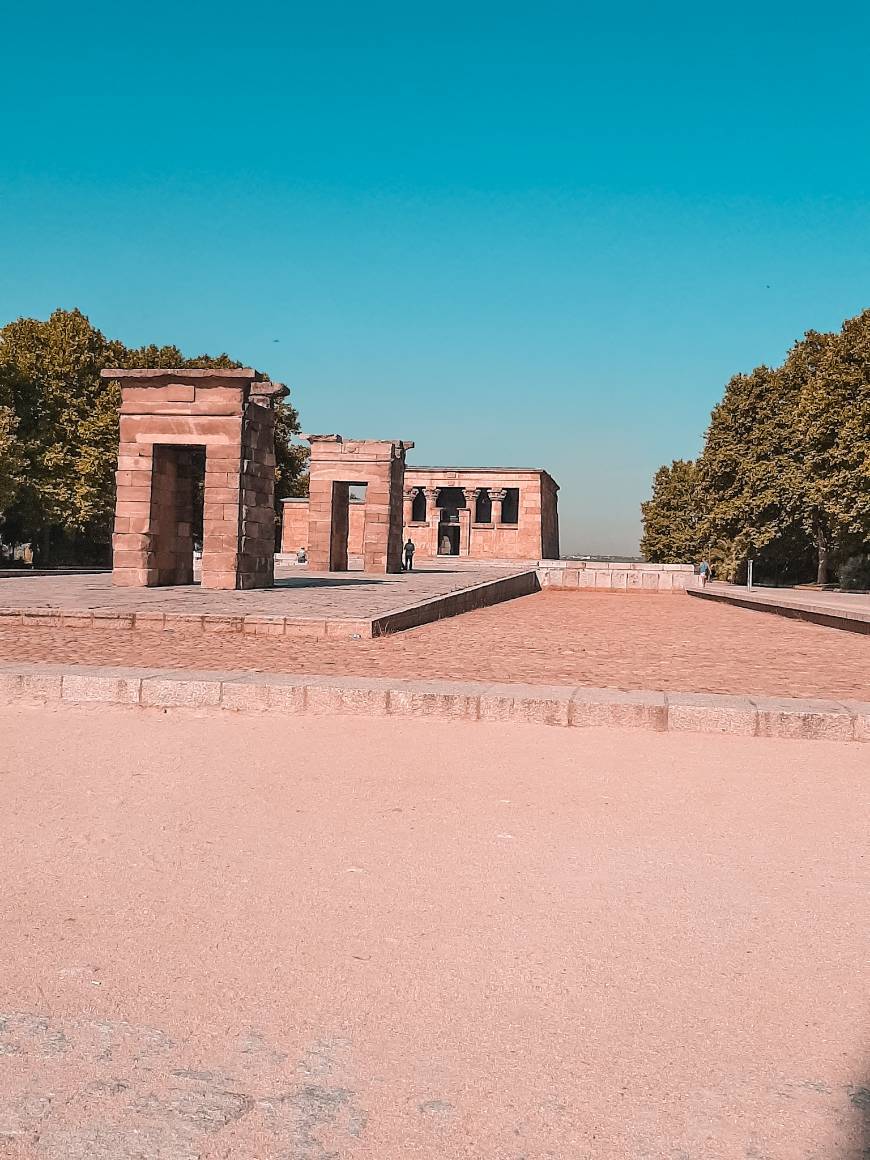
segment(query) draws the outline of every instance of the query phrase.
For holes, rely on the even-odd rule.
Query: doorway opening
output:
[[[460,545],[460,528],[458,523],[439,523],[438,534],[438,554],[443,555],[458,556]]]
[[[150,522],[153,536],[152,545],[158,585],[185,585],[194,583],[194,551],[202,548],[205,468],[205,448],[201,446],[171,445],[155,445],[153,451]]]
[[[351,559],[358,568],[364,552],[365,528],[365,516],[367,484],[363,482],[347,481],[332,481],[331,534],[329,556],[329,571],[348,571]]]

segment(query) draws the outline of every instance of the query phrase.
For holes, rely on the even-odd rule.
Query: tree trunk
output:
[[[829,549],[828,540],[820,517],[817,515],[814,520],[814,528],[818,561],[817,574],[817,584],[821,586],[827,584],[829,580]]]
[[[51,529],[50,525],[45,525],[41,530],[41,539],[39,559],[39,563],[41,567],[48,567],[50,563],[51,553]]]

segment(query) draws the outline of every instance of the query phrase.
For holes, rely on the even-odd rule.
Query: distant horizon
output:
[[[853,4],[838,21],[804,20],[791,3],[708,11],[680,0],[663,14],[637,2],[613,11],[550,3],[539,7],[442,4],[434,16],[393,2],[318,8],[263,3],[244,12],[218,0],[208,12],[156,2],[147,16],[97,0],[87,15],[51,0],[37,10],[18,5],[7,15],[4,85],[11,116],[0,147],[1,318],[46,317],[57,307],[79,307],[102,332],[129,345],[176,343],[187,355],[224,352],[288,384],[305,429],[414,439],[419,463],[539,465],[559,483],[563,554],[638,555],[640,510],[659,465],[698,455],[710,413],[732,374],[780,361],[805,330],[833,330],[868,305],[870,155],[861,146],[870,116],[864,47],[870,37],[870,9]],[[255,81],[226,82],[226,70],[241,60],[256,64]]]

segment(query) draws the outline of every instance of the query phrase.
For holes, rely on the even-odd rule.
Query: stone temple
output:
[[[132,588],[193,584],[194,544],[202,540],[202,588],[245,589],[273,587],[276,549],[275,486],[275,403],[287,394],[286,388],[251,369],[180,368],[102,370],[101,375],[121,384],[120,432],[113,551],[113,584]],[[287,554],[305,547],[312,571],[347,571],[352,557],[369,573],[401,572],[404,539],[414,540],[418,560],[446,555],[497,561],[556,559],[559,554],[557,484],[547,472],[539,469],[406,467],[406,455],[415,445],[409,440],[355,440],[336,435],[305,435],[310,444],[309,497],[284,502],[281,546]]]
[[[558,485],[545,469],[466,467],[418,467],[404,465],[400,541],[410,537],[416,545],[416,560],[450,555],[483,560],[532,560],[559,559]],[[371,553],[367,547],[382,515],[383,498],[380,491],[370,485],[360,470],[342,503],[341,525],[336,533],[347,546],[336,556],[343,561],[338,567],[347,567],[347,556],[364,557],[364,569],[370,570]],[[283,500],[282,552],[289,555],[305,546],[314,567],[326,568],[321,532],[324,498],[315,484],[316,459],[313,455],[311,498]],[[351,441],[343,445],[364,460],[363,447],[401,447],[401,459],[413,443],[369,444],[365,441]],[[313,441],[312,451],[321,445]]]

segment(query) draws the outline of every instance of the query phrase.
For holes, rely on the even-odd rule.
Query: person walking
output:
[[[712,570],[710,565],[706,560],[702,560],[699,567],[699,574],[701,586],[705,588],[712,575]]]
[[[413,569],[413,559],[415,551],[415,545],[410,536],[405,543],[403,551],[404,553],[404,570],[411,572]]]

